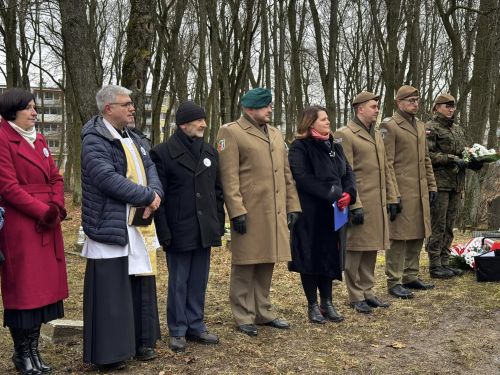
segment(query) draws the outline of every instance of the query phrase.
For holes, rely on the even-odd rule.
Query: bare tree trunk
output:
[[[5,44],[5,54],[6,76],[6,80],[7,88],[20,87],[22,83],[20,72],[19,53],[17,46],[17,0],[7,0],[6,2],[2,0],[0,3],[0,15],[3,21],[4,27],[0,28],[0,31],[3,37]]]
[[[495,6],[498,6],[498,0],[481,0],[480,5],[480,11],[484,12],[477,17],[478,29],[476,37],[476,45],[473,71],[470,84],[471,86],[471,93],[469,123],[466,132],[470,141],[482,144],[488,117],[492,83],[492,75],[493,67],[498,68],[498,62],[493,60],[494,55],[498,55],[494,49],[496,38],[496,23],[499,22],[495,17],[498,13],[494,11]]]
[[[330,117],[332,130],[335,130],[336,126],[335,127],[336,110],[334,89],[335,75],[334,76],[336,56],[338,35],[338,29],[339,27],[337,18],[338,6],[338,1],[332,1],[330,5],[330,18],[328,32],[329,37],[327,51],[327,62],[325,65],[325,59],[323,55],[325,50],[322,39],[322,35],[321,24],[316,5],[314,0],[309,0],[309,4],[313,21],[315,35],[318,64],[325,100],[326,107]]]
[[[137,129],[142,130],[146,122],[145,111],[145,96],[147,81],[147,73],[150,66],[151,58],[151,47],[154,29],[152,16],[155,4],[153,0],[131,0],[130,18],[127,27],[127,45],[122,70],[122,85],[133,91],[131,97],[135,104],[136,113],[135,114]]]

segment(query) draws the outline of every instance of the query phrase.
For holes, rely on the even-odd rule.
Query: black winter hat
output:
[[[187,101],[180,104],[180,105],[176,113],[176,125],[180,125],[189,123],[189,122],[203,118],[206,118],[206,114],[204,109],[200,106],[191,101]]]

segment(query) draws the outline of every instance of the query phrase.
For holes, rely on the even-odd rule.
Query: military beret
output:
[[[403,86],[399,88],[396,94],[396,100],[401,100],[407,98],[411,96],[419,96],[419,93],[417,89],[411,86],[407,85],[403,85]]]
[[[366,102],[370,100],[377,100],[381,97],[378,95],[367,91],[363,91],[357,95],[353,100],[352,105],[353,106]]]
[[[261,88],[255,88],[246,92],[241,99],[241,105],[246,108],[252,108],[257,109],[261,108],[266,107],[271,103],[272,99],[272,94],[269,89]]]
[[[455,103],[455,99],[452,95],[445,93],[440,93],[436,98],[433,104],[433,110],[437,104]]]

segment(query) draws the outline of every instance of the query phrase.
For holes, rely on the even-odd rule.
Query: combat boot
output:
[[[451,267],[448,265],[443,265],[442,267],[445,269],[450,271],[453,272],[454,276],[462,276],[465,272],[464,270],[456,268]]]
[[[455,276],[455,273],[450,270],[445,268],[442,266],[438,266],[436,267],[432,267],[429,272],[430,272],[430,277],[432,278],[447,279],[451,278]]]

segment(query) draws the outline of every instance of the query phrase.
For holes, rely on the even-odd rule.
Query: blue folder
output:
[[[337,231],[343,226],[347,223],[348,219],[348,207],[347,207],[342,210],[339,209],[337,205],[337,201],[332,204],[334,211],[334,227],[335,231]]]

